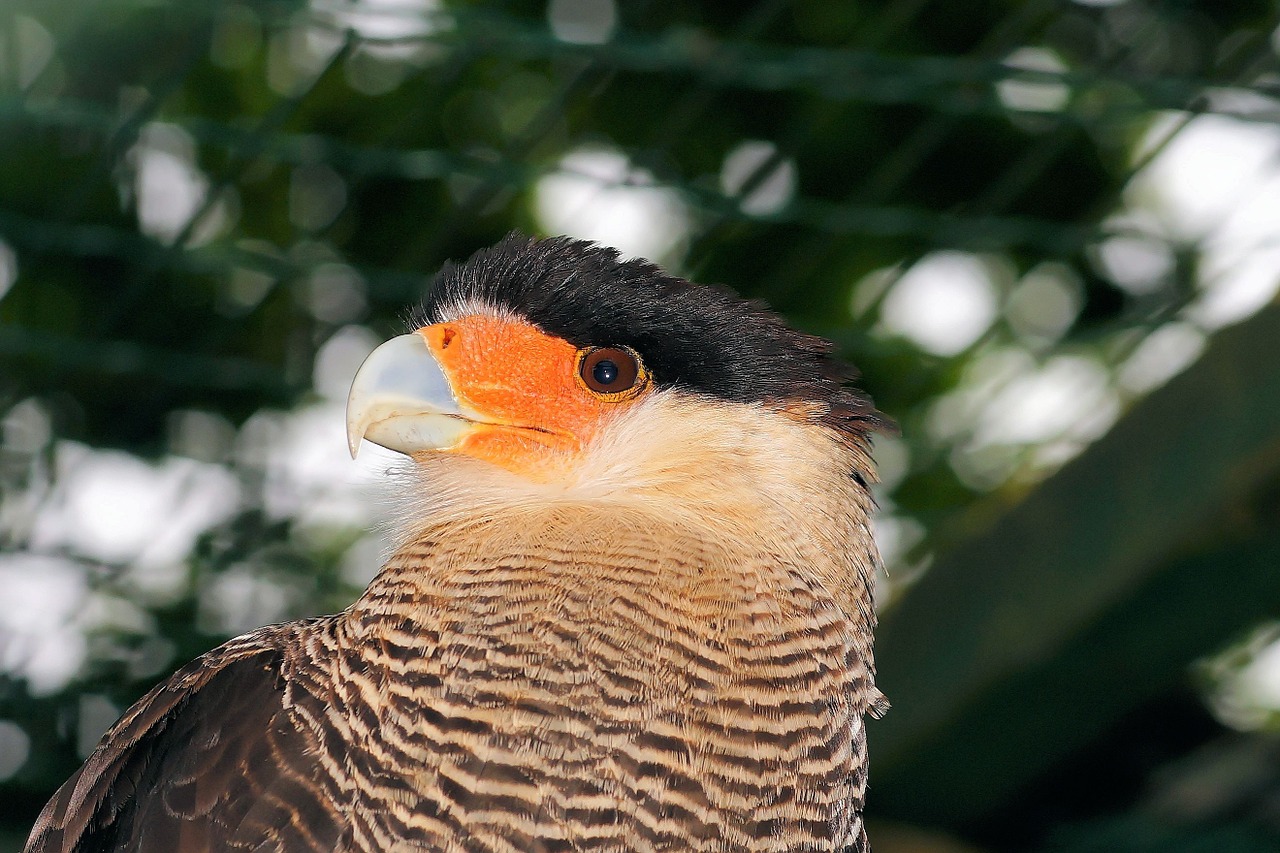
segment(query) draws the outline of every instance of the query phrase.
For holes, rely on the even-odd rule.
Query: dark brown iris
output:
[[[642,378],[642,369],[636,355],[627,349],[610,347],[601,347],[587,350],[580,362],[580,375],[587,387],[594,392],[608,395],[623,394],[636,388]]]

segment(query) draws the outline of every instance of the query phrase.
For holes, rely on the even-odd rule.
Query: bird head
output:
[[[348,436],[353,456],[364,439],[407,455],[438,478],[452,475],[459,488],[514,494],[654,497],[702,509],[733,490],[755,494],[755,502],[777,502],[779,490],[822,489],[832,477],[864,485],[872,476],[867,454],[867,434],[884,423],[867,398],[849,386],[852,370],[834,356],[828,342],[793,330],[767,309],[720,288],[688,283],[643,260],[620,260],[614,250],[565,238],[537,240],[514,235],[462,263],[446,265],[414,320],[413,330],[378,347],[358,370],[348,402]]]

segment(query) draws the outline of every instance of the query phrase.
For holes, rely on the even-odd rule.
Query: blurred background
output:
[[[342,400],[358,362],[392,333],[443,259],[464,257],[512,230],[585,236],[768,301],[800,327],[836,340],[902,434],[877,437],[883,618],[877,659],[893,712],[870,726],[876,851],[1280,851],[1280,267],[1280,4],[1272,0],[757,0],[692,4],[572,0],[546,2],[2,0],[0,29],[0,850],[18,850],[38,810],[124,708],[179,665],[233,635],[266,623],[345,607],[380,563],[381,484],[393,459],[370,448],[353,464],[344,449]]]

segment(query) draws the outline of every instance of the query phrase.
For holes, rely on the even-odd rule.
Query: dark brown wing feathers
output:
[[[288,784],[287,777],[310,776],[315,746],[291,717],[284,673],[286,654],[277,629],[265,629],[228,644],[193,662],[141,700],[104,738],[82,768],[58,792],[35,823],[27,853],[88,853],[118,849],[188,853],[238,848],[237,835],[262,838],[262,823],[288,823],[294,815],[273,806],[272,790]],[[336,825],[326,834],[322,815],[309,815],[309,834],[325,837],[325,844],[336,840]],[[252,815],[255,832],[244,825]]]

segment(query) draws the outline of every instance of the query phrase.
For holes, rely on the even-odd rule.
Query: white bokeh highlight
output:
[[[134,170],[132,190],[140,231],[168,245],[190,229],[185,242],[190,246],[203,245],[223,232],[233,217],[233,206],[227,198],[220,198],[204,210],[210,187],[209,180],[196,164],[196,145],[189,133],[175,124],[152,123],[144,127],[128,156]]]
[[[0,782],[6,781],[14,776],[25,764],[30,754],[30,739],[22,728],[17,724],[9,720],[0,719]]]
[[[57,50],[57,45],[52,35],[40,21],[28,15],[16,14],[11,10],[6,23],[9,28],[0,51],[0,79],[10,79],[17,89],[22,90],[32,86],[55,58]]]
[[[691,230],[691,216],[675,190],[657,185],[651,172],[634,167],[625,155],[612,149],[594,147],[578,149],[564,156],[556,170],[540,179],[535,188],[535,211],[540,224],[548,233],[571,235],[615,247],[627,257],[640,257],[662,262],[674,263]]]
[[[1280,714],[1280,640],[1276,640],[1263,648],[1240,672],[1237,677],[1237,689],[1241,703],[1268,714]]]
[[[549,0],[547,11],[548,24],[554,36],[561,41],[578,44],[601,44],[610,40],[617,26],[617,11],[614,0]]]
[[[88,647],[78,615],[89,594],[88,582],[83,566],[64,558],[31,554],[8,554],[0,556],[0,597],[6,604],[0,611],[0,669],[13,676],[26,679],[33,695],[53,694],[70,681],[85,662]]]
[[[350,29],[365,39],[378,41],[405,40],[422,37],[435,31],[443,24],[439,17],[444,5],[440,0],[312,0],[310,5],[313,10],[330,17],[344,28]]]
[[[1073,355],[1059,355],[1039,366],[1021,369],[984,404],[972,437],[977,446],[1005,444],[1033,445],[1063,438],[1091,440],[1103,434],[1118,417],[1119,404],[1110,386],[1109,372],[1095,359]]]
[[[1013,287],[1005,303],[1005,316],[1013,332],[1026,343],[1036,346],[1047,346],[1055,343],[1071,328],[1083,306],[1083,286],[1074,270],[1062,264],[1046,262],[1028,271]]]
[[[1125,203],[1157,224],[1163,238],[1198,242],[1202,256],[1197,272],[1200,294],[1186,309],[1185,316],[1207,331],[1245,319],[1273,299],[1280,288],[1280,126],[1213,115],[1201,115],[1190,120],[1125,190]],[[1150,146],[1167,134],[1172,124],[1184,120],[1182,114],[1168,114],[1149,131],[1145,145]]]
[[[721,168],[720,179],[721,190],[728,197],[736,199],[741,210],[747,214],[759,216],[776,213],[786,207],[795,195],[797,183],[796,164],[789,158],[778,158],[775,144],[764,140],[747,140],[738,145],[728,153]],[[763,174],[756,176],[763,169]]]
[[[4,297],[16,281],[18,276],[18,266],[17,255],[7,243],[0,241],[0,300]]]
[[[977,257],[963,253],[947,251],[928,255],[909,269],[889,290],[882,303],[879,330],[908,338],[928,352],[943,356],[957,355],[975,343],[990,327],[998,312],[997,292],[987,269]]]
[[[1207,336],[1192,323],[1175,321],[1164,325],[1147,335],[1118,368],[1118,380],[1121,386],[1132,394],[1146,393],[1163,384],[1189,366],[1199,357],[1207,343]]]
[[[54,486],[32,528],[28,545],[35,552],[67,551],[95,561],[128,565],[131,575],[143,589],[162,596],[172,592],[174,568],[188,555],[198,535],[231,515],[240,504],[240,486],[233,474],[221,466],[179,457],[166,457],[154,465],[124,452],[91,449],[75,442],[59,442],[55,454]]]
[[[1034,112],[1053,112],[1062,110],[1067,104],[1071,95],[1070,88],[1065,83],[1041,79],[1027,79],[1014,76],[1000,81],[996,85],[997,96],[1006,107],[1014,110]],[[1058,54],[1048,48],[1027,46],[1018,48],[1006,57],[1003,64],[1013,69],[1060,74],[1066,71],[1067,67]]]
[[[1129,294],[1140,296],[1156,292],[1163,286],[1168,275],[1173,271],[1175,261],[1168,243],[1163,240],[1149,237],[1121,235],[1104,240],[1096,249],[1096,260],[1108,278]]]

